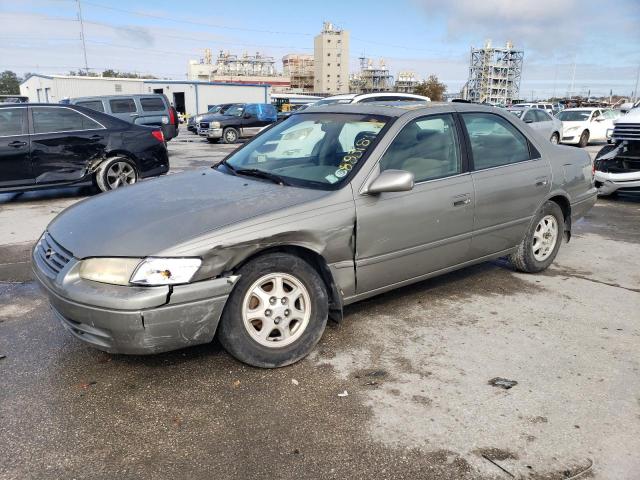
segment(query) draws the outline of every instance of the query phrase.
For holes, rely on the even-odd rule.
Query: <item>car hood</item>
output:
[[[153,255],[181,243],[225,226],[317,199],[330,193],[326,191],[285,186],[248,177],[228,175],[213,169],[205,169],[173,175],[143,182],[130,187],[126,187],[79,202],[58,215],[48,226],[48,231],[55,240],[79,259],[96,256],[142,257]]]
[[[561,121],[564,127],[568,127],[583,126],[587,124],[589,122],[583,121]]]

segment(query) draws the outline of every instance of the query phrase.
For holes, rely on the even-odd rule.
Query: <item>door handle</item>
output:
[[[136,113],[133,113],[129,115],[132,117],[137,117],[140,115]]]
[[[95,140],[101,139],[104,138],[100,135],[99,135],[95,134],[97,135],[93,135],[89,138]]]
[[[545,186],[548,184],[548,178],[544,177],[543,177],[536,179],[536,187],[540,187]]]
[[[9,143],[8,146],[16,148],[22,147],[27,145],[27,143],[23,141],[13,141]]]
[[[465,195],[461,195],[453,197],[453,205],[454,207],[458,207],[468,205],[471,203],[471,199],[469,194],[463,194]]]

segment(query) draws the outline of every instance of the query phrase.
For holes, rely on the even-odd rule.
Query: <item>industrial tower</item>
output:
[[[471,48],[469,79],[465,87],[467,92],[466,99],[473,102],[506,105],[510,104],[514,99],[518,99],[523,65],[524,51],[514,49],[512,42],[507,42],[504,48],[495,48],[491,46],[491,41],[487,40],[484,48]]]

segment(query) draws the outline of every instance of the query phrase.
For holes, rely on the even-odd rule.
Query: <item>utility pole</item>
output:
[[[80,35],[82,43],[83,52],[84,58],[85,72],[88,76],[89,72],[87,56],[85,39],[84,30],[83,20],[80,0],[75,0],[77,1],[78,15],[78,20],[80,24]]]
[[[575,79],[576,65],[576,61],[575,56],[574,54],[574,59],[572,69],[572,77],[570,87],[569,98],[570,96],[570,99],[573,94],[574,85]]]
[[[635,103],[638,98],[638,85],[640,78],[640,66],[638,69],[635,85],[633,98],[633,102],[635,105]]]

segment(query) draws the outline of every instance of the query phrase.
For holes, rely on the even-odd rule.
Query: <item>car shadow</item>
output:
[[[91,186],[74,186],[68,187],[51,188],[39,190],[35,190],[20,192],[4,193],[0,193],[0,205],[6,204],[27,203],[32,203],[50,200],[78,199],[89,196],[96,195],[99,191]]]

